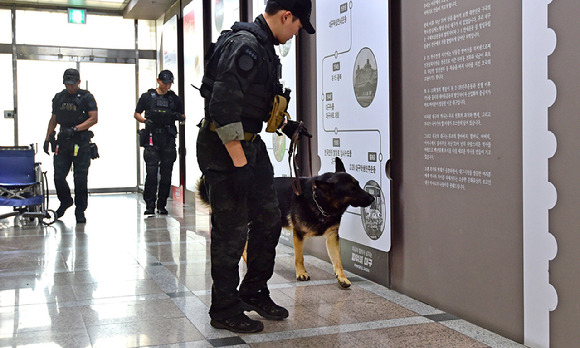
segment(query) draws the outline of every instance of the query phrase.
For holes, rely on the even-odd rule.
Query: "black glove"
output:
[[[45,140],[43,145],[43,149],[46,154],[49,155],[50,155],[49,150],[49,144],[50,144],[49,140]]]
[[[147,118],[144,123],[145,123],[145,126],[148,127],[152,127],[154,125],[154,121],[152,119],[148,118]]]
[[[234,167],[233,182],[234,192],[239,196],[246,194],[249,190],[251,185],[254,180],[254,175],[249,165],[247,164],[242,167]]]
[[[297,130],[299,133],[298,139],[300,139],[302,135],[312,138],[312,135],[308,132],[306,128],[303,124],[302,122],[292,121],[293,120],[288,120],[287,124],[282,128],[282,132],[286,135],[291,139]]]
[[[185,121],[185,117],[180,113],[179,112],[175,112],[174,115],[174,119],[180,122],[181,122]]]
[[[77,127],[67,127],[65,128],[61,128],[60,132],[59,133],[59,137],[66,138],[64,139],[68,139],[72,138],[77,131]]]

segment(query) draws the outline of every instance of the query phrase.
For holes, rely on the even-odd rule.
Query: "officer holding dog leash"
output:
[[[266,130],[271,133],[280,130],[288,136],[301,135],[310,136],[302,124],[288,119],[286,109],[290,90],[282,90],[280,82],[281,66],[273,45],[284,44],[303,28],[312,35],[315,31],[310,22],[311,0],[268,0],[264,14],[257,17],[253,23],[234,23],[232,30],[223,33],[206,57],[206,67],[200,92],[205,99],[205,117],[200,126],[197,142],[197,157],[211,205],[211,248],[212,300],[209,313],[212,327],[243,333],[263,331],[263,323],[246,317],[244,311],[255,311],[267,319],[282,320],[288,317],[288,311],[271,300],[267,282],[273,274],[276,247],[281,231],[280,213],[273,183],[273,169],[264,143],[259,136],[264,122],[268,123]],[[247,239],[247,273],[240,285],[238,264]]]
[[[67,69],[63,76],[63,83],[66,88],[55,95],[52,101],[52,115],[48,125],[44,146],[44,152],[49,155],[49,144],[54,152],[54,178],[55,186],[60,205],[56,212],[57,218],[62,217],[67,209],[74,204],[66,178],[73,165],[75,214],[77,223],[86,223],[86,218],[84,213],[88,205],[88,169],[90,165],[90,160],[98,157],[98,151],[96,145],[89,140],[93,137],[93,132],[88,129],[98,122],[98,109],[94,96],[88,91],[79,88],[80,80],[79,70],[73,69]],[[57,124],[60,125],[59,132],[55,139],[55,131]]]
[[[170,89],[174,81],[174,76],[170,70],[162,70],[157,77],[158,88],[150,89],[141,95],[135,110],[134,117],[138,122],[145,124],[145,128],[140,131],[140,145],[145,148],[143,156],[146,164],[146,176],[143,196],[146,206],[145,215],[154,215],[156,207],[159,214],[168,215],[166,206],[170,191],[173,166],[177,156],[175,139],[177,135],[177,129],[175,125],[175,121],[185,122],[183,104],[180,98]],[[141,116],[145,110],[145,117]]]

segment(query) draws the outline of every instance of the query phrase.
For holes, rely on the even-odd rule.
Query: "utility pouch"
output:
[[[173,126],[167,126],[166,129],[167,133],[175,138],[177,135],[177,129]]]
[[[145,129],[141,129],[138,131],[139,137],[139,143],[141,147],[145,147],[149,146],[149,141],[150,133]]]
[[[91,142],[90,144],[89,142],[89,147],[90,157],[91,159],[95,159],[100,157],[98,152],[98,148],[96,144]]]
[[[283,124],[285,117],[289,117],[288,113],[286,112],[288,104],[288,99],[283,95],[275,95],[272,110],[270,113],[270,116],[267,123],[266,132],[273,133]]]

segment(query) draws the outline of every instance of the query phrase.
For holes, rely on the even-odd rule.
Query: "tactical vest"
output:
[[[223,49],[233,36],[242,31],[249,32],[255,36],[266,54],[263,58],[267,65],[269,80],[264,83],[264,81],[252,81],[244,97],[244,102],[241,118],[258,119],[261,121],[267,121],[273,101],[275,95],[282,92],[282,86],[279,82],[281,71],[281,63],[270,42],[267,34],[257,23],[236,22],[231,29],[222,31],[217,41],[211,44],[205,57],[205,71],[200,89],[200,95],[208,101],[211,97],[218,70],[218,65]]]
[[[67,90],[62,90],[57,98],[56,110],[55,113],[57,123],[65,127],[74,127],[86,121],[89,117],[88,113],[86,110],[86,99],[89,95],[88,91],[79,89],[76,94],[70,95]]]
[[[148,92],[151,98],[150,101],[149,109],[145,110],[146,118],[153,120],[155,127],[161,127],[167,125],[174,125],[175,121],[174,115],[173,115],[176,110],[176,108],[173,97],[176,94],[170,90],[167,94],[162,96],[156,93],[156,89],[149,89]]]

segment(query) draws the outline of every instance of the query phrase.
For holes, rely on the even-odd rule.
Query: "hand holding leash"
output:
[[[282,132],[291,139],[293,139],[294,135],[298,132],[298,138],[299,140],[302,135],[309,137],[307,138],[312,138],[312,136],[307,130],[303,123],[304,122],[299,122],[291,120],[288,120],[287,122],[282,129]]]

